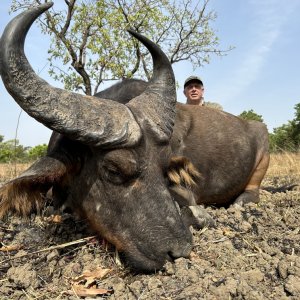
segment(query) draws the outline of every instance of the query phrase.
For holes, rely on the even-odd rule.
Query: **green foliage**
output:
[[[295,117],[292,121],[288,121],[288,124],[285,124],[279,127],[274,129],[272,134],[270,134],[270,145],[271,151],[275,152],[288,151],[299,151],[300,145],[300,103],[299,103],[295,105]]]
[[[41,144],[43,145],[38,145],[34,147],[29,149],[28,154],[28,159],[31,161],[37,160],[37,159],[42,157],[46,155],[47,151],[47,145],[45,144]]]
[[[19,141],[14,139],[12,140],[4,141],[4,137],[0,135],[0,163],[8,163],[15,162],[19,163],[33,161],[45,155],[47,150],[47,145],[43,144],[44,145],[39,145],[32,148],[30,147],[25,147],[19,144]]]
[[[238,116],[245,120],[253,120],[261,122],[264,122],[262,117],[263,116],[259,115],[252,110],[254,109],[252,109],[248,111],[244,111]]]
[[[13,161],[20,162],[25,160],[26,156],[26,151],[27,149],[21,145],[19,145],[19,141],[17,140],[13,140],[3,141],[3,138],[1,143],[0,141],[0,162],[5,163],[11,162]]]
[[[195,68],[210,62],[210,55],[223,55],[233,47],[223,50],[219,50],[219,40],[210,24],[216,20],[216,15],[214,11],[208,11],[208,0],[195,1],[191,0],[174,1],[168,0],[121,0],[117,1],[99,0],[82,1],[70,0],[64,2],[65,8],[59,11],[55,5],[38,20],[43,33],[51,35],[52,41],[49,51],[50,75],[56,80],[61,81],[68,90],[81,91],[89,95],[96,93],[99,87],[104,81],[119,79],[124,77],[129,78],[134,75],[150,79],[152,64],[151,58],[146,49],[126,32],[126,28],[131,28],[145,35],[160,46],[169,58],[172,64],[186,60],[190,61]],[[12,0],[11,11],[28,8],[34,3],[43,3],[47,0]]]

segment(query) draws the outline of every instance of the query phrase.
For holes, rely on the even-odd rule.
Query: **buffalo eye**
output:
[[[137,177],[139,173],[138,170],[138,165],[134,155],[131,151],[122,149],[120,150],[114,150],[106,154],[103,161],[102,169],[102,173],[105,179],[115,184],[121,184]]]
[[[106,180],[110,181],[116,184],[120,184],[126,181],[126,178],[119,169],[112,165],[107,165],[109,166],[104,165],[103,168],[104,175]]]

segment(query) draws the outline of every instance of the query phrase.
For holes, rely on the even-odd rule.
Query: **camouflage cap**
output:
[[[198,81],[203,87],[203,83],[201,79],[197,76],[191,76],[187,78],[184,83],[184,88],[190,83],[188,82],[194,81]]]

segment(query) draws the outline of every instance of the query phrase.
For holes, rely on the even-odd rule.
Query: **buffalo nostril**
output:
[[[176,258],[173,256],[172,251],[169,251],[167,254],[167,261],[173,262]]]

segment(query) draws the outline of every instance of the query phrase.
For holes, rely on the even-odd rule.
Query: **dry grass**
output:
[[[293,153],[286,152],[278,154],[271,154],[270,165],[266,175],[267,177],[282,176],[291,176],[300,177],[300,153]],[[21,173],[28,168],[32,164],[28,163],[20,164],[6,163],[8,164],[0,164],[0,182],[3,182],[12,179]]]
[[[295,153],[283,152],[285,153],[275,154],[271,154],[270,164],[269,168],[267,172],[267,176],[293,176],[297,177],[300,176],[300,153]]]
[[[18,164],[10,163],[3,163],[5,164],[0,164],[0,183],[12,179],[27,169],[31,164],[29,163]]]

